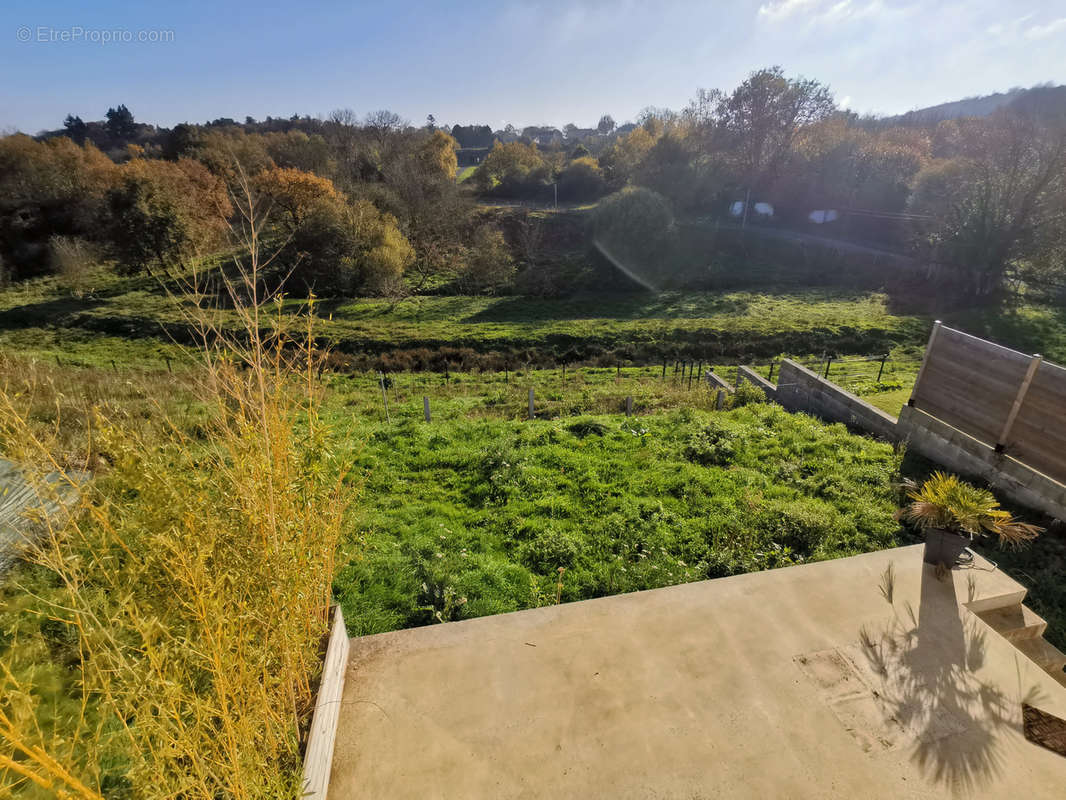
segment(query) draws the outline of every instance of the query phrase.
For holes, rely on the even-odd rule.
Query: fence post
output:
[[[702,378],[702,370],[703,364],[700,360],[696,378],[697,380],[697,388]]]
[[[423,399],[424,411],[424,418],[427,423],[431,422],[431,414],[429,397],[424,395]]]
[[[632,408],[633,400],[632,396],[627,396],[625,403],[625,412],[627,417],[632,415]]]
[[[168,356],[164,356],[168,369],[168,373],[172,373],[171,360]]]
[[[995,452],[1002,453],[1006,449],[1008,437],[1026,397],[1033,378],[1042,361],[1042,355],[1034,354],[1031,358],[1025,375],[1019,389],[1006,422],[995,446]]]
[[[386,416],[387,422],[391,423],[391,418],[388,405],[384,373],[380,373],[379,382],[383,399],[384,408]]]
[[[616,378],[620,378],[620,362],[616,362]]]
[[[876,382],[880,384],[885,364],[889,354],[884,354],[880,361],[880,365],[878,374]]]
[[[113,371],[117,373],[118,372],[117,367],[115,360],[112,359],[111,362],[113,369]]]
[[[530,387],[528,394],[528,420],[534,420],[534,389]]]
[[[937,336],[942,324],[941,320],[936,320],[927,343],[927,347],[913,387],[912,392],[907,404],[908,406],[915,407],[916,397]]]
[[[716,405],[716,409],[720,410],[723,408],[725,400],[725,393],[723,389],[719,389],[717,392]]]
[[[667,362],[664,360],[663,364],[662,373],[662,379],[665,380],[667,366]]]
[[[690,391],[692,387],[693,373],[692,367],[691,363],[689,367],[688,382],[688,388]]]
[[[773,375],[776,362],[771,360],[768,380],[772,383],[773,381]]]
[[[832,357],[827,357],[826,360],[825,369],[823,377],[824,379],[828,379],[830,368],[832,361]]]

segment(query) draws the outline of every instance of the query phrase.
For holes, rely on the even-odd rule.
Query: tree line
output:
[[[17,134],[0,139],[0,278],[15,279],[76,268],[84,258],[110,259],[121,272],[169,268],[224,252],[237,194],[252,191],[258,208],[270,208],[266,234],[280,252],[273,269],[296,290],[338,295],[416,291],[566,291],[577,273],[549,221],[527,214],[506,215],[478,205],[486,199],[598,204],[583,235],[590,257],[651,285],[676,284],[696,255],[679,244],[680,231],[700,225],[757,235],[769,227],[870,244],[955,269],[954,291],[994,299],[1019,286],[1062,287],[1066,278],[1066,87],[1034,87],[984,116],[938,120],[922,114],[890,119],[861,117],[837,106],[828,86],[772,68],[758,70],[732,91],[700,89],[683,110],[648,108],[633,122],[619,125],[606,113],[594,128],[438,126],[432,115],[418,128],[386,109],[361,117],[344,108],[321,118],[223,119],[165,129],[137,122],[124,104],[109,109],[99,123],[68,116],[63,129],[34,137]],[[457,184],[457,153],[469,147],[479,154],[473,176]]]

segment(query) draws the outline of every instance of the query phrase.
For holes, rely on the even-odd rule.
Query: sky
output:
[[[839,104],[860,112],[893,114],[946,101],[1045,82],[1066,83],[1066,0],[733,0],[690,2],[667,0],[542,0],[538,2],[352,2],[344,3],[198,2],[39,1],[3,0],[0,19],[0,131],[36,132],[60,127],[67,113],[96,121],[111,106],[126,103],[138,121],[168,126],[223,117],[325,115],[335,108],[351,108],[360,115],[385,107],[419,125],[432,113],[438,123],[593,126],[604,112],[623,123],[648,106],[682,109],[700,87],[731,90],[756,68],[778,64],[789,74],[818,79],[832,89]]]

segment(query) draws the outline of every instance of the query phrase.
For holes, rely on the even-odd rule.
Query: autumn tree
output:
[[[48,271],[52,266],[48,242],[54,235],[98,239],[105,214],[107,192],[115,180],[118,168],[92,144],[78,146],[71,139],[64,137],[38,141],[24,135],[17,134],[0,139],[0,256],[13,278],[17,279]]]
[[[108,194],[109,216],[108,235],[111,248],[122,270],[135,273],[154,265],[166,270],[191,258],[212,253],[224,242],[232,207],[224,183],[201,163],[190,158],[182,158],[175,162],[156,159],[135,159],[122,166],[118,183]]]
[[[483,191],[495,189],[500,195],[511,196],[522,195],[545,185],[551,177],[551,169],[534,144],[525,144],[519,141],[503,143],[497,141],[474,174],[475,183]]]
[[[256,187],[261,194],[271,200],[273,204],[284,212],[293,228],[299,227],[309,215],[322,205],[342,202],[343,198],[329,179],[294,168],[276,167],[259,172],[254,179]]]

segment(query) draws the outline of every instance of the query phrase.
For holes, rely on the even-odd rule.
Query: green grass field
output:
[[[365,507],[346,547],[353,557],[335,585],[355,630],[364,632],[577,598],[862,551],[900,542],[901,532],[889,518],[897,503],[896,455],[884,444],[767,407],[715,412],[713,392],[676,374],[672,357],[662,378],[663,353],[700,362],[732,382],[737,362],[751,363],[765,375],[786,354],[822,373],[825,353],[833,354],[829,378],[895,414],[910,394],[931,319],[893,313],[886,297],[876,293],[810,291],[588,295],[559,299],[430,296],[323,303],[320,333],[341,355],[363,349],[376,353],[447,347],[479,353],[545,353],[560,366],[530,369],[514,357],[503,367],[468,370],[392,372],[387,423],[377,374],[336,363],[324,376],[330,415],[357,457]],[[83,386],[98,401],[135,373],[157,387],[189,365],[189,356],[166,336],[182,315],[152,280],[101,274],[96,286],[77,297],[51,278],[0,292],[0,350],[27,356],[65,376],[67,397]],[[1061,309],[1024,307],[1007,313],[961,312],[944,320],[1011,345],[1066,362],[1066,319]],[[1059,620],[1054,568],[1021,558],[1029,583],[1040,585],[1044,611]],[[702,436],[729,440],[729,459],[706,465],[686,454]],[[526,422],[529,388],[535,391],[537,421]],[[423,423],[422,396],[430,397],[433,423]],[[630,551],[611,549],[614,526]],[[123,408],[132,398],[119,392],[111,407]],[[623,415],[626,396],[633,397],[634,417]],[[880,360],[879,353],[890,354],[879,382]]]

